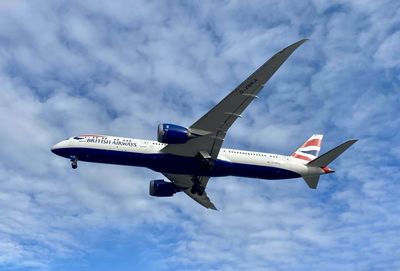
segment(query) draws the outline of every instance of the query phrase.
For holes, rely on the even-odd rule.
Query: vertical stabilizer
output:
[[[313,135],[296,150],[291,156],[308,162],[313,160],[318,157],[322,141],[323,135],[322,135],[316,134],[318,135]]]

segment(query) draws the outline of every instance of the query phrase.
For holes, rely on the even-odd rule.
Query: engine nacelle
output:
[[[170,197],[174,195],[177,191],[178,192],[182,190],[174,184],[170,182],[166,182],[163,180],[153,180],[150,182],[149,189],[149,193],[151,196],[162,197]]]
[[[191,135],[188,129],[184,127],[172,124],[160,124],[158,127],[158,141],[162,143],[173,144],[182,144],[188,141],[191,137]]]

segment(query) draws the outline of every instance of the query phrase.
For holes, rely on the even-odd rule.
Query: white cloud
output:
[[[17,1],[13,4],[0,4],[0,113],[2,150],[0,154],[0,264],[5,268],[22,268],[55,269],[59,259],[81,259],[97,250],[108,252],[105,247],[95,248],[97,240],[103,240],[110,230],[127,237],[137,230],[152,240],[144,250],[150,253],[157,248],[162,251],[153,261],[167,264],[173,269],[250,270],[311,269],[336,270],[395,269],[400,266],[398,258],[399,201],[397,176],[399,156],[398,139],[398,70],[398,3],[330,2],[313,1],[302,3],[283,2],[273,3],[263,1],[247,5],[239,1],[180,4],[96,1],[53,3],[44,0],[39,2]],[[222,211],[216,212],[203,209],[182,194],[168,199],[149,198],[148,181],[162,176],[144,169],[80,163],[78,171],[71,171],[68,161],[54,156],[49,151],[51,145],[69,135],[91,132],[155,139],[157,123],[162,121],[190,125],[276,51],[305,36],[312,38],[291,57],[267,85],[261,96],[230,131],[226,145],[289,153],[313,133],[326,132],[325,151],[349,137],[360,137],[360,141],[334,165],[338,173],[322,178],[318,191],[310,191],[302,180],[273,182],[233,178],[214,178],[207,191]]]
[[[385,67],[390,68],[398,67],[400,64],[400,50],[398,46],[400,42],[400,31],[398,31],[388,36],[384,41],[379,47],[375,55],[375,59],[382,63]]]

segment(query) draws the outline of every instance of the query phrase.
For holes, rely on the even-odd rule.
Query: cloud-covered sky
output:
[[[400,119],[400,3],[396,1],[132,1],[84,1],[17,0],[0,2],[0,141],[0,270],[331,270],[400,270]],[[316,191],[309,190],[302,180],[268,181],[229,177],[211,179],[207,191],[220,211],[206,210],[181,193],[165,200],[148,196],[148,182],[162,176],[146,169],[81,163],[78,170],[71,170],[69,162],[52,154],[49,148],[56,142],[75,134],[96,133],[141,138],[156,139],[156,124],[166,122],[189,126],[278,50],[304,37],[311,39],[295,52],[268,83],[260,96],[230,130],[223,146],[289,154],[313,133],[325,133],[324,152],[350,138],[360,138],[359,142],[332,165],[338,172],[322,178]]]

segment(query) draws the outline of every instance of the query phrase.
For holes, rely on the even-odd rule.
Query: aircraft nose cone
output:
[[[59,156],[64,157],[69,157],[69,145],[67,140],[66,140],[59,142],[51,147],[51,152]]]
[[[51,152],[57,155],[59,154],[58,149],[59,151],[59,143],[56,144],[51,147]]]
[[[51,149],[51,153],[52,151],[55,155],[56,153],[56,145],[54,145]]]

